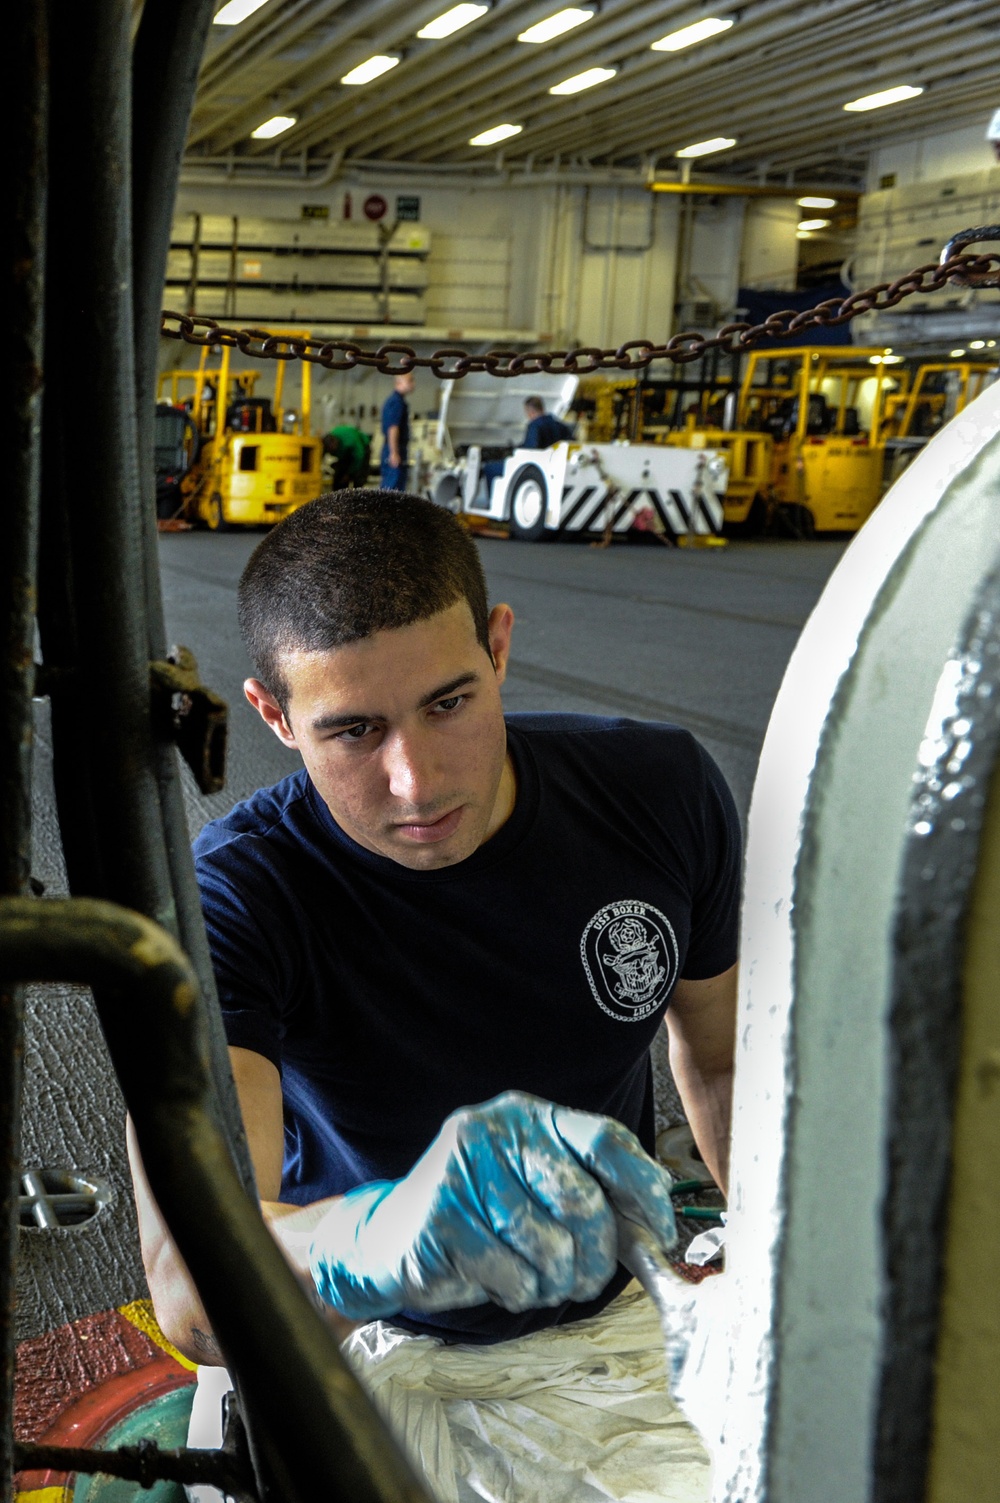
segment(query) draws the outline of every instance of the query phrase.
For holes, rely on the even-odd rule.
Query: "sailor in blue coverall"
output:
[[[406,397],[414,390],[414,379],[411,373],[395,377],[393,391],[382,406],[381,425],[384,437],[380,465],[381,470],[380,483],[383,489],[405,491],[407,487],[408,466],[409,411]]]
[[[561,441],[567,441],[573,438],[574,432],[572,427],[546,411],[540,397],[529,397],[524,404],[527,426],[520,448],[544,450]],[[482,473],[486,481],[488,491],[492,490],[493,483],[503,472],[505,460],[489,460],[482,465]]]

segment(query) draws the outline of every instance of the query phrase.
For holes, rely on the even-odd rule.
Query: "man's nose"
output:
[[[436,777],[432,750],[418,734],[398,734],[388,739],[384,748],[385,765],[388,776],[389,790],[392,796],[413,806],[427,805],[434,800]]]

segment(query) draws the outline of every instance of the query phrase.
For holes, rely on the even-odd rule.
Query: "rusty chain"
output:
[[[263,329],[229,329],[210,318],[164,310],[162,314],[162,335],[196,346],[230,346],[255,359],[300,359],[336,372],[368,367],[388,376],[404,375],[421,368],[442,379],[458,379],[470,373],[484,373],[501,378],[540,374],[589,374],[604,370],[639,372],[660,359],[685,365],[715,348],[727,353],[747,351],[769,338],[845,324],[860,314],[888,310],[914,294],[936,292],[951,282],[966,287],[1000,286],[1000,254],[947,254],[957,242],[971,243],[971,239],[995,238],[972,230],[950,241],[940,262],[926,264],[889,283],[882,283],[842,298],[828,299],[805,311],[785,310],[771,314],[760,324],[729,323],[713,336],[683,330],[660,346],[647,339],[631,340],[615,348],[582,347],[566,350],[515,351],[498,349],[476,354],[449,346],[421,356],[411,345],[389,341],[370,351],[350,341],[313,336],[276,336]]]

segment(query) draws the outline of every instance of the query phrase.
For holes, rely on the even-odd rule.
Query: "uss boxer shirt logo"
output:
[[[590,920],[583,932],[580,944],[582,962],[593,994],[600,1007],[610,1016],[620,1021],[641,1021],[655,1011],[666,999],[676,979],[679,964],[676,938],[670,922],[659,909],[639,900],[624,900],[605,905]]]

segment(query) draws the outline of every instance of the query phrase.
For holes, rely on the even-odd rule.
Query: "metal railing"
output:
[[[427,1496],[340,1354],[338,1345],[261,1221],[215,993],[182,804],[177,744],[205,779],[219,779],[224,707],[201,687],[192,661],[167,652],[156,554],[152,435],[160,307],[173,197],[212,0],[147,0],[133,47],[127,5],[99,0],[78,10],[43,3],[19,7],[7,37],[12,117],[6,263],[12,270],[3,345],[4,399],[0,405],[7,461],[0,579],[0,1137],[3,1221],[0,1227],[0,1499],[10,1503],[15,1468],[40,1466],[207,1480],[206,1468],[241,1498],[301,1503],[312,1497],[385,1503],[418,1503]],[[215,1460],[140,1447],[138,1456],[63,1455],[15,1443],[12,1435],[14,1282],[24,981],[72,980],[89,984],[157,1201],[202,1297],[240,1395],[240,1420]],[[29,897],[31,701],[36,691],[51,698],[55,797],[72,898]]]

